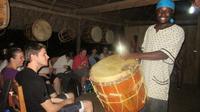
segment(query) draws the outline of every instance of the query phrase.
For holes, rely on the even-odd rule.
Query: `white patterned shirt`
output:
[[[141,64],[141,68],[143,72],[145,83],[147,90],[147,96],[153,98],[163,100],[168,100],[168,96],[170,80],[170,75],[172,71],[174,64],[175,59],[181,47],[185,37],[184,31],[181,27],[177,25],[173,25],[167,28],[160,30],[157,33],[155,28],[153,27],[156,25],[152,25],[147,29],[142,46],[143,53],[144,52],[148,52],[161,51],[167,55],[168,55],[168,58],[164,60],[142,60]]]

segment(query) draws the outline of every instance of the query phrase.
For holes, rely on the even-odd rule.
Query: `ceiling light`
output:
[[[193,14],[195,12],[195,8],[192,4],[188,11],[190,13],[188,14]]]

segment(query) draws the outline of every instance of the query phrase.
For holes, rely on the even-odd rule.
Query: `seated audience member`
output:
[[[99,54],[98,56],[97,51],[95,47],[93,50],[92,48],[92,52],[89,58],[89,62],[90,66],[91,67],[99,61]]]
[[[108,53],[108,49],[109,48],[105,47],[104,46],[103,51],[100,55],[100,59],[102,59],[110,55]]]
[[[59,57],[58,58],[54,64],[53,63],[53,67],[55,71],[54,70],[55,74],[57,74],[61,73],[61,74],[72,68],[72,65],[73,61],[68,53],[66,53],[66,54]]]
[[[79,79],[82,87],[82,89],[86,81],[89,74],[89,67],[88,63],[87,50],[85,49],[81,49],[80,53],[74,57],[74,60],[72,65],[72,69],[74,73],[75,77]]]
[[[55,76],[52,72],[53,72],[53,68],[49,59],[48,63],[49,62],[48,66],[44,66],[39,69],[38,73],[45,81],[49,81],[48,82],[51,86],[53,88],[48,88],[48,85],[47,88],[48,92],[50,92],[51,94],[52,89],[56,91],[56,94],[60,94],[61,93],[60,88],[60,83],[61,83],[58,77]]]
[[[46,49],[44,45],[39,43],[30,43],[27,47],[26,45],[25,53],[25,57],[26,61],[28,61],[27,67],[26,67],[16,75],[16,79],[18,83],[22,86],[23,89],[26,106],[28,112],[67,112],[65,111],[71,112],[75,112],[79,110],[79,111],[92,112],[93,110],[92,103],[89,101],[81,101],[74,103],[74,99],[72,98],[68,98],[60,102],[53,102],[49,96],[45,83],[45,82],[37,73],[39,69],[43,66],[47,66],[48,64],[48,60],[49,56],[47,54]]]
[[[63,90],[63,86],[65,85],[62,85],[65,78],[66,80],[66,78],[70,76],[66,74],[71,71],[73,61],[70,56],[69,53],[67,53],[61,56],[56,59],[55,58],[51,61],[56,60],[53,64],[53,73],[56,77],[56,81],[59,83],[55,83],[54,87],[55,87],[57,94],[60,94]]]
[[[8,63],[6,67],[2,69],[4,70],[1,71],[0,77],[1,87],[3,86],[3,82],[7,80],[14,80],[16,75],[18,71],[17,68],[22,66],[24,61],[24,55],[23,51],[19,48],[15,47],[10,47],[12,48],[9,48],[6,55],[6,59]]]
[[[45,83],[47,90],[48,94],[53,102],[63,101],[63,99],[69,98],[73,98],[74,100],[74,94],[72,93],[65,93],[63,92],[58,94],[55,90],[54,86],[53,86],[55,82],[54,82],[52,82],[48,74],[50,73],[50,71],[51,67],[47,66],[43,66],[45,67],[41,67],[43,68],[39,70],[39,74],[43,79],[45,82]],[[55,78],[55,79],[54,81],[58,81],[56,80],[57,79],[59,78]],[[60,83],[60,82],[56,82],[57,83],[61,84]],[[48,68],[50,69],[47,69]]]

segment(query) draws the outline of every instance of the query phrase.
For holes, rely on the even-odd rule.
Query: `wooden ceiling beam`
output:
[[[118,21],[114,21],[110,19],[103,17],[101,17],[87,16],[72,14],[64,12],[60,12],[52,10],[45,9],[40,7],[30,5],[16,2],[11,2],[10,5],[12,7],[20,8],[23,9],[32,10],[40,12],[42,12],[50,14],[58,15],[60,16],[73,18],[78,20],[82,20],[82,19],[99,22],[109,24],[121,26],[123,26],[123,24]]]
[[[121,1],[107,4],[103,5],[96,6],[92,7],[86,8],[75,10],[75,12],[80,13],[87,14],[91,14],[100,13],[114,11],[118,10],[131,8],[136,7],[146,6],[154,4],[158,2],[158,0],[124,0],[126,1]],[[175,1],[180,1],[178,0],[172,0]]]

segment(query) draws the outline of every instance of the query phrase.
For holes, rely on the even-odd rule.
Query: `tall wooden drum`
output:
[[[146,95],[143,81],[143,77],[141,75],[139,68],[138,61],[131,59],[125,60],[120,57],[120,56],[116,55],[112,55],[112,56],[107,57],[102,60],[96,64],[91,68],[90,74],[90,78],[98,98],[102,104],[106,112],[138,112],[144,106]]]
[[[8,0],[0,0],[0,29],[2,29],[8,26],[10,18],[10,9]]]

